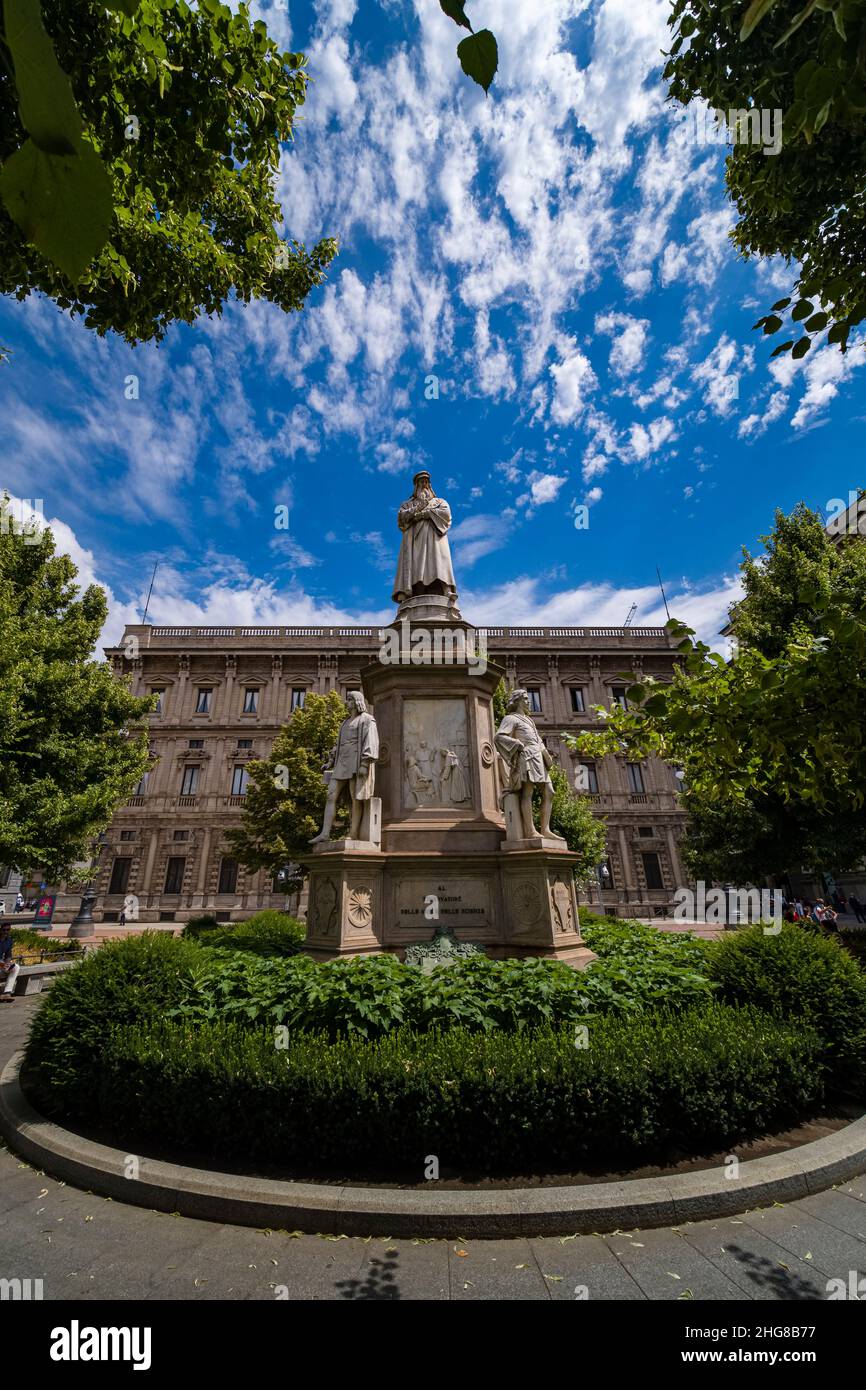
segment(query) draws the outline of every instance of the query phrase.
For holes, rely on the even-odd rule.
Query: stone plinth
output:
[[[361,670],[364,695],[376,720],[380,742],[375,803],[381,803],[381,849],[376,843],[346,840],[318,844],[305,860],[310,876],[307,949],[319,959],[386,951],[402,956],[408,946],[430,941],[438,926],[451,928],[460,942],[481,945],[490,957],[538,956],[564,960],[580,969],[596,957],[581,942],[572,870],[576,860],[559,837],[523,837],[520,820],[511,816],[509,837],[500,803],[501,792],[495,747],[492,697],[503,672],[492,664],[476,659],[428,664],[377,662]],[[370,805],[371,825],[378,824],[379,807]],[[466,639],[465,624],[451,629]]]

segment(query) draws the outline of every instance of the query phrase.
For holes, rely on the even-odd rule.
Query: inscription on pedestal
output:
[[[427,929],[438,921],[453,928],[486,927],[491,924],[491,896],[489,883],[481,878],[421,878],[401,880],[396,891],[397,926]]]

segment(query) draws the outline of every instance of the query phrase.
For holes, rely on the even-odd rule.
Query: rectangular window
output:
[[[249,775],[246,766],[242,765],[236,765],[233,770],[232,785],[232,790],[231,794],[234,796],[241,796],[246,795]]]
[[[629,789],[632,794],[642,794],[645,790],[642,768],[639,764],[626,764]]]
[[[585,707],[584,692],[582,688],[570,688],[572,712],[579,713],[585,712]]]
[[[188,748],[191,750],[199,750],[203,749],[204,745],[203,739],[190,739],[188,742]]]
[[[527,691],[529,699],[529,708],[532,713],[540,713],[542,710],[540,689],[531,689]]]
[[[238,865],[236,860],[232,858],[222,858],[220,865],[218,893],[223,894],[232,894],[236,892]]]
[[[197,691],[197,697],[195,711],[198,714],[209,714],[211,709],[211,704],[212,690],[209,688],[199,688]]]
[[[252,751],[253,743],[252,739],[237,739],[237,751]]]
[[[188,796],[197,794],[199,782],[200,765],[191,764],[184,767],[181,790],[181,795]]]
[[[616,887],[613,875],[611,862],[609,858],[602,863],[599,869],[602,887],[606,889]]]
[[[247,688],[244,692],[243,712],[253,714],[257,713],[259,690],[256,688]]]
[[[575,778],[575,788],[580,792],[592,794],[598,794],[599,786],[596,766],[591,764],[581,764],[577,768]]]
[[[650,826],[639,826],[639,836],[646,838],[653,837],[655,833],[654,828]]]
[[[113,894],[126,894],[130,875],[131,858],[123,857],[114,859],[108,893]]]
[[[189,830],[175,830],[173,833],[173,841],[187,841],[189,837]]]
[[[293,688],[291,692],[291,710],[300,709],[304,708],[306,691],[306,688]]]
[[[616,686],[611,688],[611,696],[613,703],[617,704],[624,710],[628,709],[628,702],[626,696],[626,686]]]
[[[137,831],[132,830],[122,830],[119,837],[121,842],[131,841],[135,840]]]
[[[134,795],[144,795],[146,792],[149,773],[145,772],[140,779],[134,790]]]
[[[642,856],[647,886],[648,889],[660,889],[664,887],[659,858],[658,854],[645,852]]]
[[[157,696],[157,702],[155,712],[157,714],[163,713],[165,690],[164,688],[152,688],[150,691],[151,696]]]
[[[182,892],[185,864],[185,857],[170,857],[167,862],[164,892],[168,894],[178,894]]]

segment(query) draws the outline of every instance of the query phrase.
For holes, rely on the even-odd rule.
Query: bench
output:
[[[15,984],[15,996],[40,993],[51,984],[55,975],[75,964],[74,960],[55,962],[43,962],[37,965],[21,966]]]

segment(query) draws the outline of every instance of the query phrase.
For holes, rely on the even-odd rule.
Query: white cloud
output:
[[[595,332],[609,335],[612,339],[609,363],[610,370],[617,376],[624,377],[633,375],[642,369],[648,342],[649,321],[637,319],[625,313],[610,312],[596,317]]]

